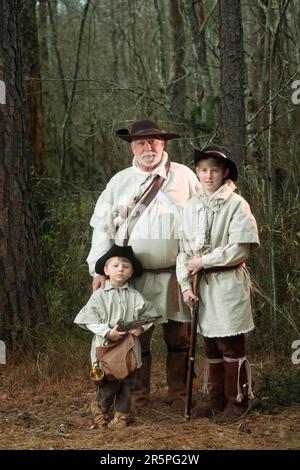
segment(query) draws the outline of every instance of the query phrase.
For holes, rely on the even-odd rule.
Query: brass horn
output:
[[[90,373],[90,377],[95,383],[99,382],[103,379],[104,375],[104,373],[103,369],[99,366],[99,362],[94,362],[91,369]]]

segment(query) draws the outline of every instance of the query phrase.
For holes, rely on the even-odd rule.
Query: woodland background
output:
[[[260,365],[266,356],[273,372],[260,367],[266,385],[287,401],[299,401],[299,369],[291,363],[292,341],[300,339],[299,291],[299,253],[300,105],[292,101],[295,81],[300,79],[300,1],[292,0],[0,0],[0,78],[6,85],[5,103],[0,103],[0,338],[6,342],[8,365],[16,365],[20,357],[32,357],[36,366],[30,377],[57,378],[70,375],[70,363],[84,367],[87,375],[90,338],[73,325],[73,319],[90,294],[91,283],[85,260],[90,247],[91,233],[89,222],[97,198],[112,175],[131,164],[130,147],[115,136],[116,129],[131,126],[133,120],[150,117],[158,121],[166,130],[180,133],[182,138],[167,145],[171,159],[190,165],[193,149],[213,142],[227,149],[240,168],[239,188],[250,204],[259,226],[261,248],[252,254],[248,264],[253,277],[253,301],[256,329],[249,337],[250,352]],[[161,355],[161,339],[156,337],[153,349]]]

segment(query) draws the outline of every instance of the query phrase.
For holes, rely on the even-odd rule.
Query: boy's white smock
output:
[[[259,239],[256,221],[252,214],[248,203],[240,196],[234,193],[236,187],[232,181],[228,180],[208,199],[203,188],[188,202],[184,210],[182,224],[179,231],[180,237],[180,252],[177,258],[177,278],[183,292],[191,287],[191,278],[186,263],[195,256],[201,256],[203,261],[204,269],[237,265],[247,259],[249,255],[249,250],[259,246]],[[201,333],[208,337],[225,337],[250,332],[254,327],[251,305],[250,284],[249,274],[245,266],[234,270],[214,272],[207,274],[208,284],[206,284],[204,276],[200,276],[200,293],[199,324]]]
[[[88,325],[96,326],[97,323],[101,329],[97,328],[98,333],[93,338],[91,350],[91,359],[92,363],[97,361],[96,356],[96,347],[108,345],[108,343],[105,337],[109,330],[115,326],[119,320],[129,321],[136,320],[141,316],[144,318],[152,318],[158,316],[157,312],[149,302],[136,290],[126,283],[121,287],[117,288],[113,286],[109,280],[107,280],[104,289],[97,289],[86,304],[77,315],[74,322],[86,330]],[[135,343],[134,351],[136,355],[138,367],[141,365],[141,351],[140,344],[138,337],[134,337]],[[144,327],[145,330],[151,326],[151,324]]]

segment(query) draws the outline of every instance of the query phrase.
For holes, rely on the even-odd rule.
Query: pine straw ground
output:
[[[42,377],[35,363],[23,363],[22,374],[20,367],[8,365],[0,367],[1,378],[0,385],[0,449],[86,449],[109,450],[166,450],[261,449],[300,449],[300,407],[258,407],[241,422],[225,425],[218,425],[207,419],[186,421],[181,414],[174,414],[164,402],[166,398],[166,385],[164,367],[161,360],[155,358],[153,370],[152,400],[151,405],[137,420],[136,424],[123,430],[113,430],[102,431],[94,428],[92,417],[89,410],[89,405],[94,395],[94,386],[87,377],[88,369],[87,364],[78,378],[78,371],[70,369],[74,379],[51,379]],[[199,372],[195,381],[195,400],[199,395]]]

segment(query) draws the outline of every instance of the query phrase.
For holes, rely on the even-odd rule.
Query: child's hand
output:
[[[201,270],[203,267],[202,257],[198,256],[195,256],[197,257],[193,257],[190,261],[189,260],[186,264],[189,270],[190,272],[191,270],[191,275],[193,275],[197,272]]]
[[[134,336],[138,336],[142,334],[144,331],[143,327],[138,327],[140,328],[136,328],[129,331],[130,334]]]
[[[198,300],[198,299],[193,293],[191,289],[189,289],[183,292],[183,299],[185,304],[192,308],[193,304],[192,303],[193,299]]]
[[[115,325],[110,331],[108,337],[108,339],[114,342],[118,341],[120,339],[125,335],[128,333],[125,331],[119,331],[118,329],[118,325]]]

